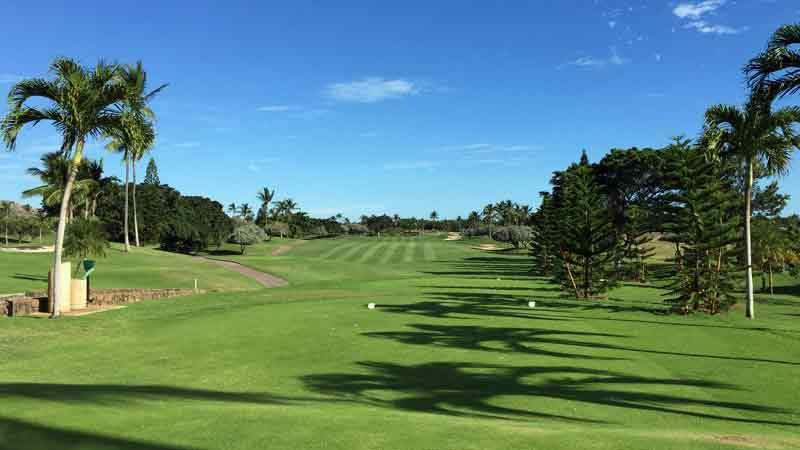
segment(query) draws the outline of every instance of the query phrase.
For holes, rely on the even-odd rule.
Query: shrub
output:
[[[531,241],[533,233],[531,228],[527,226],[508,226],[506,227],[500,227],[495,230],[492,235],[493,239],[500,242],[511,243],[516,248],[520,248]]]
[[[483,236],[488,236],[489,232],[488,227],[484,226],[478,226],[476,227],[467,228],[463,230],[462,235],[466,238],[478,237]]]
[[[234,243],[240,245],[240,253],[243,255],[247,246],[255,244],[263,241],[266,239],[266,235],[262,229],[256,225],[251,223],[247,223],[242,225],[237,226],[229,237],[228,242]]]
[[[99,220],[78,218],[71,221],[67,227],[63,249],[65,257],[74,257],[78,262],[90,256],[101,257],[105,257],[105,251],[109,244],[105,230]],[[77,274],[80,265],[76,263],[75,268]]]
[[[370,231],[368,227],[361,224],[356,223],[352,224],[343,225],[343,227],[348,234],[355,234],[357,235],[366,234]]]

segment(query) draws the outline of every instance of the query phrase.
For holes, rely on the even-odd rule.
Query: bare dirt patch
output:
[[[287,281],[283,279],[245,266],[233,261],[208,258],[203,258],[219,266],[224,267],[239,273],[254,280],[264,286],[268,288],[280,287],[288,285]]]
[[[303,240],[295,241],[294,245],[283,244],[274,249],[270,254],[273,256],[279,256],[291,250],[296,246],[304,244],[309,241]]]

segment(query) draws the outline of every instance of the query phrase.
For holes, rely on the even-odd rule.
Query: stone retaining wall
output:
[[[88,307],[98,308],[119,305],[136,302],[143,300],[159,300],[191,295],[198,293],[205,293],[205,290],[183,289],[172,288],[164,289],[149,289],[120,288],[116,289],[91,289],[91,296],[88,300]],[[0,296],[0,316],[24,315],[36,312],[48,312],[48,300],[46,292],[28,292],[23,295]]]

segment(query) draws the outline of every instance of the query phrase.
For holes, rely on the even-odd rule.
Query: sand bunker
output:
[[[494,244],[482,244],[476,247],[472,247],[475,249],[485,251],[492,251],[501,250],[501,248]]]
[[[54,247],[52,245],[48,246],[24,247],[16,247],[0,248],[0,251],[8,252],[23,253],[48,253],[54,251]]]
[[[450,232],[447,237],[447,238],[443,239],[446,241],[453,241],[460,240],[462,239],[462,235],[460,233]]]

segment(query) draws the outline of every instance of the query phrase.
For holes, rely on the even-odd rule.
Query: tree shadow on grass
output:
[[[786,295],[791,296],[800,297],[800,284],[793,284],[791,285],[786,285],[774,286],[773,289],[775,295]],[[794,302],[795,305],[800,305],[800,302]],[[759,295],[764,295],[763,293]],[[770,297],[765,297],[768,299]]]
[[[21,420],[0,416],[0,450],[140,450],[193,450],[189,447],[168,445],[80,431],[63,429],[41,425]]]
[[[575,338],[623,338],[627,336],[614,334],[546,329],[472,326],[433,325],[429,324],[409,324],[417,331],[383,332],[368,332],[363,335],[376,338],[391,339],[406,344],[454,348],[502,353],[529,354],[534,355],[573,359],[610,360],[623,360],[627,358],[609,357],[544,349],[542,345],[556,345],[586,348],[604,348],[602,344],[579,340]]]
[[[45,275],[34,274],[16,273],[11,278],[17,279],[46,282],[48,281],[48,277]]]
[[[506,278],[523,277],[528,278],[534,275],[532,271],[533,267],[530,258],[523,255],[488,255],[484,256],[468,257],[458,261],[439,261],[443,268],[439,270],[425,271],[423,273],[442,276],[451,276],[471,278],[484,278],[499,277]]]
[[[225,249],[217,249],[213,250],[207,250],[203,253],[205,253],[210,256],[240,256],[242,255],[240,251],[237,251]]]
[[[0,401],[7,398],[22,398],[73,403],[112,404],[128,403],[136,401],[167,399],[203,401],[232,402],[258,404],[287,404],[299,399],[275,396],[267,393],[230,392],[157,385],[78,384],[28,383],[0,383]]]
[[[623,356],[627,353],[638,353],[717,360],[735,361],[800,366],[800,362],[736,356],[681,352],[629,346],[607,342],[598,342],[597,338],[604,340],[630,338],[624,335],[537,328],[525,328],[421,324],[409,324],[414,331],[380,332],[363,333],[367,336],[394,340],[406,344],[433,346],[494,352],[528,354],[574,359],[617,360],[628,360],[624,357],[601,356],[553,350],[542,347],[552,345],[572,347],[588,351],[597,350],[619,351]]]
[[[748,403],[708,400],[700,396],[692,397],[653,392],[657,387],[694,388],[709,390],[737,390],[736,386],[707,380],[642,377],[604,370],[567,366],[524,366],[520,367],[459,362],[437,362],[408,365],[369,361],[357,363],[361,369],[358,373],[337,373],[309,375],[301,378],[310,390],[376,406],[409,411],[425,412],[458,416],[519,420],[544,419],[588,423],[604,423],[590,418],[536,411],[537,400],[557,399],[587,404],[734,422],[794,426],[799,425],[790,421],[742,417],[744,412],[763,414],[792,414],[788,410]],[[502,396],[502,402],[493,400]]]
[[[538,307],[534,309],[528,307],[528,302],[532,300],[556,307],[566,307],[570,305],[573,310],[601,310],[612,313],[631,312],[644,312],[654,314],[662,314],[662,309],[654,306],[638,305],[619,302],[579,301],[561,304],[552,297],[541,297],[537,295],[535,290],[530,294],[523,295],[512,293],[490,292],[457,292],[445,290],[424,293],[427,299],[413,303],[388,305],[382,306],[381,310],[393,313],[418,315],[436,318],[451,318],[456,319],[474,316],[518,318],[552,321],[575,319],[565,315],[558,317],[551,314],[542,314],[542,308]]]
[[[28,399],[78,405],[86,404],[118,407],[145,401],[200,401],[242,403],[256,405],[305,405],[316,402],[330,403],[338,400],[315,397],[283,397],[261,392],[231,392],[158,385],[71,384],[33,383],[0,383],[0,405],[11,399]],[[115,449],[128,450],[189,450],[189,447],[172,446],[86,432],[61,429],[0,416],[0,450],[56,449],[63,450]]]

